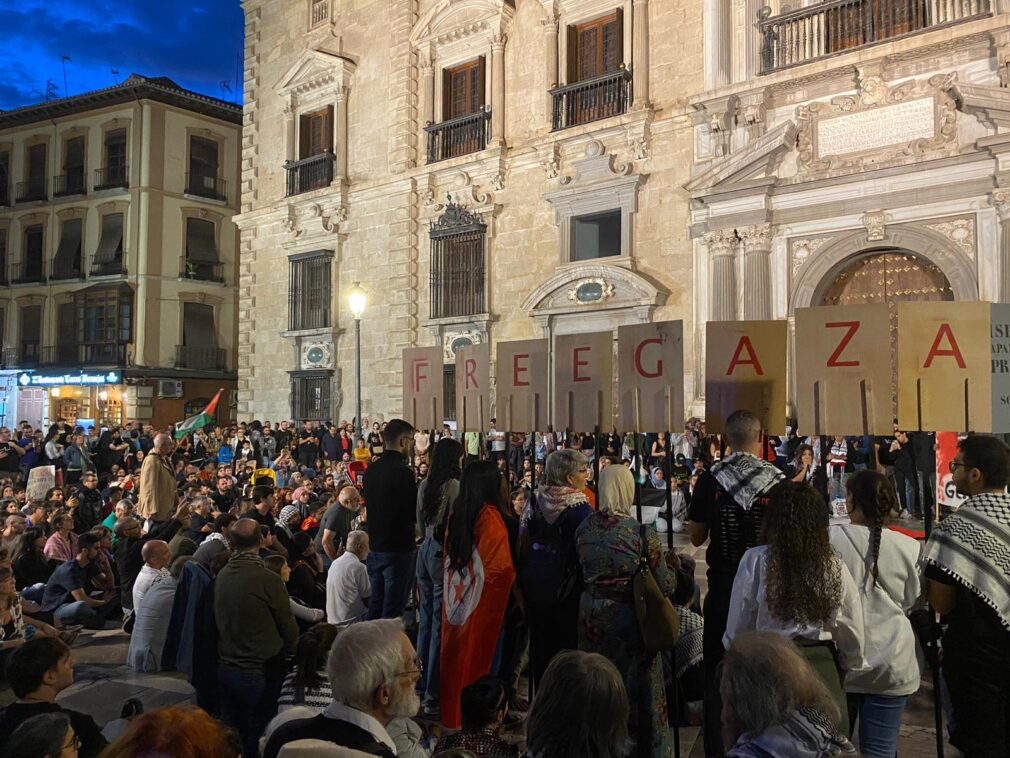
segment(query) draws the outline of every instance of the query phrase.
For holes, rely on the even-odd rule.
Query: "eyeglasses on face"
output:
[[[952,473],[959,467],[963,467],[967,469],[974,467],[962,461],[953,460],[948,463],[948,470]]]
[[[417,657],[414,661],[416,668],[397,673],[397,676],[410,676],[417,675],[419,676],[423,674],[423,666],[421,660]]]

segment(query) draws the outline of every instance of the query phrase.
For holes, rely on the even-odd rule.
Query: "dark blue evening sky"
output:
[[[133,72],[152,77],[165,75],[184,87],[226,100],[241,102],[241,68],[236,57],[242,55],[244,22],[239,0],[0,0],[0,110],[42,102],[50,80],[58,97],[64,97],[64,76],[60,56],[70,56],[66,66],[67,89],[71,95],[115,85],[114,68],[121,82]],[[229,93],[222,85],[224,81],[233,90]]]

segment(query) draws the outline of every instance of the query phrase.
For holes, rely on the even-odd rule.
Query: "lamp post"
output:
[[[361,402],[362,395],[361,384],[361,341],[360,330],[361,316],[365,308],[367,297],[359,282],[355,282],[348,295],[349,307],[355,319],[355,343],[356,365],[356,415],[357,431],[356,438],[361,438],[363,434]]]

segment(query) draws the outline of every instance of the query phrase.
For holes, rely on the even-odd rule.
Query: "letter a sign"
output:
[[[805,435],[886,435],[893,432],[890,349],[889,314],[886,303],[856,306],[825,306],[796,309],[796,392],[798,427]]]
[[[455,400],[457,428],[463,431],[478,432],[486,430],[489,421],[490,383],[489,346],[484,343],[461,348],[456,351],[456,396]]]
[[[720,322],[708,322],[706,337],[706,426],[709,433],[720,433],[724,430],[725,420],[734,410],[745,409],[757,415],[766,431],[775,434],[783,433],[785,425],[787,380],[786,365],[787,341],[787,321],[724,321]]]
[[[992,386],[990,328],[990,304],[983,302],[900,302],[898,306],[898,426],[904,430],[914,431],[989,432],[992,424]]]
[[[403,418],[411,423],[418,429],[427,430],[441,429],[445,419],[443,393],[443,366],[442,349],[438,346],[426,348],[411,348],[403,350],[403,393],[404,405]]]
[[[679,431],[684,422],[683,347],[683,321],[669,321],[618,327],[618,348],[619,428],[623,430],[656,432],[661,431]]]

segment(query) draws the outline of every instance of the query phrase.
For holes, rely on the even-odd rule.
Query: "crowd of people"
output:
[[[766,437],[753,413],[737,411],[716,436],[694,418],[678,434],[514,434],[491,427],[483,433],[415,429],[405,421],[332,424],[253,421],[179,436],[138,423],[96,434],[59,421],[46,431],[0,428],[0,501],[6,515],[0,540],[0,661],[17,701],[0,712],[0,754],[17,756],[322,755],[339,748],[380,756],[640,757],[673,755],[674,728],[702,723],[707,756],[833,756],[894,756],[905,705],[920,686],[922,653],[940,649],[951,740],[970,757],[1007,755],[1010,682],[1010,449],[995,436],[964,438],[950,469],[958,491],[968,499],[935,527],[925,547],[890,523],[934,509],[935,455],[931,435],[896,433],[893,438]],[[73,683],[73,646],[87,643],[82,631],[114,626],[130,635],[126,663],[138,672],[180,671],[194,687],[196,708],[163,708],[147,713],[135,702],[103,731],[87,716],[60,706],[56,697]],[[707,545],[707,589],[702,597],[690,554],[666,548],[668,532],[683,532],[694,546]],[[671,642],[658,650],[644,627],[657,622],[641,612],[645,586],[664,606]],[[28,485],[39,466],[53,466],[56,484],[43,495]],[[938,644],[934,610],[941,614],[943,637]]]

